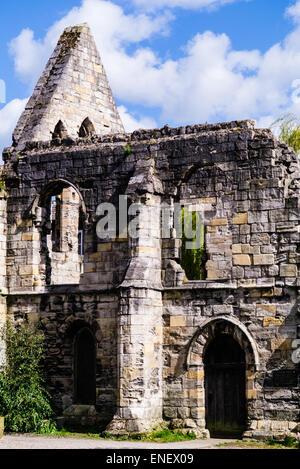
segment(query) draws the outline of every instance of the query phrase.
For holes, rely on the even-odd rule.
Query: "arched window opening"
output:
[[[47,188],[41,198],[41,206],[43,214],[42,221],[42,238],[41,236],[43,262],[45,265],[45,272],[46,284],[51,285],[79,284],[83,269],[84,239],[84,231],[85,209],[84,203],[77,189],[65,181],[55,181]]]
[[[82,328],[77,334],[75,338],[74,357],[74,372],[75,384],[74,388],[75,394],[75,403],[83,405],[94,405],[96,400],[96,346],[94,337],[91,331],[87,328]]]
[[[79,195],[73,187],[68,187],[62,189],[59,193],[51,196],[50,199],[50,221],[51,233],[49,238],[51,241],[50,247],[52,252],[71,252],[78,253],[78,234],[80,226],[80,209],[81,201]]]
[[[54,131],[52,134],[52,138],[53,140],[57,139],[61,139],[67,137],[67,131],[64,125],[60,119],[59,121],[55,127]]]
[[[246,397],[245,382],[246,378],[245,365],[245,353],[236,340],[230,334],[219,334],[208,345],[204,355],[205,375],[205,385],[206,425],[209,430],[212,437],[239,437],[245,429],[246,415]]]
[[[79,132],[79,137],[88,137],[93,135],[94,133],[95,135],[95,129],[93,124],[88,117],[82,122]]]

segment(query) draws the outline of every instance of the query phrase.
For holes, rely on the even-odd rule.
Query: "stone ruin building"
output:
[[[295,153],[266,129],[256,129],[253,120],[138,131],[125,133],[104,69],[88,26],[84,24],[65,29],[14,131],[12,147],[3,151],[6,190],[1,192],[0,247],[1,325],[9,318],[40,325],[45,333],[47,384],[60,425],[96,426],[113,434],[126,434],[149,431],[166,421],[171,428],[194,431],[198,437],[237,435],[261,439],[299,436],[299,297],[300,281],[297,270],[300,260],[300,167]],[[202,212],[205,239],[202,248],[202,277],[186,273],[188,265],[183,263],[183,241],[173,227],[165,238],[159,216],[147,216],[163,204],[170,206],[170,227],[175,204],[182,204],[191,213]],[[96,228],[101,216],[96,208],[103,203],[111,203],[121,212],[120,194],[126,196],[128,204],[140,204],[138,236],[134,238],[119,230],[114,237],[99,239]]]

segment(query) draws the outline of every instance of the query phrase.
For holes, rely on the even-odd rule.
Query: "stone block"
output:
[[[237,255],[233,255],[233,265],[244,266],[251,266],[252,262],[251,263],[251,258],[249,255],[243,254],[235,254]]]
[[[262,254],[260,255],[254,255],[253,257],[253,261],[254,265],[271,265],[275,263],[275,258],[273,254]]]
[[[210,221],[210,225],[213,226],[224,226],[228,225],[228,219],[226,218],[212,218]]]
[[[170,319],[170,327],[182,327],[186,326],[186,316],[171,316]]]
[[[263,318],[263,327],[276,326],[280,326],[285,323],[283,322],[285,321],[284,318],[278,318],[267,316]]]
[[[283,277],[297,277],[297,266],[294,264],[281,264],[280,267],[280,276]]]
[[[247,224],[248,220],[248,213],[235,213],[232,219],[232,224],[235,225],[235,224],[240,225]]]

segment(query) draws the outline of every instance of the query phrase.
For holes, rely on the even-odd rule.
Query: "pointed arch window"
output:
[[[79,137],[85,137],[92,136],[94,133],[95,135],[95,129],[93,124],[89,118],[87,117],[82,123],[79,132]]]
[[[62,121],[60,119],[59,121],[56,125],[53,133],[52,134],[52,138],[53,140],[57,139],[61,139],[67,137],[67,131]]]
[[[46,284],[52,285],[78,284],[82,273],[85,236],[85,205],[80,193],[73,185],[69,185],[67,181],[58,180],[52,182],[44,191],[40,198],[41,222],[41,250],[45,267],[45,278]]]

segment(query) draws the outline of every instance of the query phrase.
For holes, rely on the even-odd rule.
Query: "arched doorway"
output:
[[[206,425],[212,437],[237,437],[242,435],[246,428],[246,413],[245,364],[245,353],[237,341],[230,335],[220,333],[213,338],[206,348],[204,355],[205,397],[205,405]]]
[[[89,405],[94,405],[96,400],[96,355],[95,340],[91,331],[87,328],[82,328],[77,334],[75,338],[74,363],[75,393],[75,400],[76,404]]]

